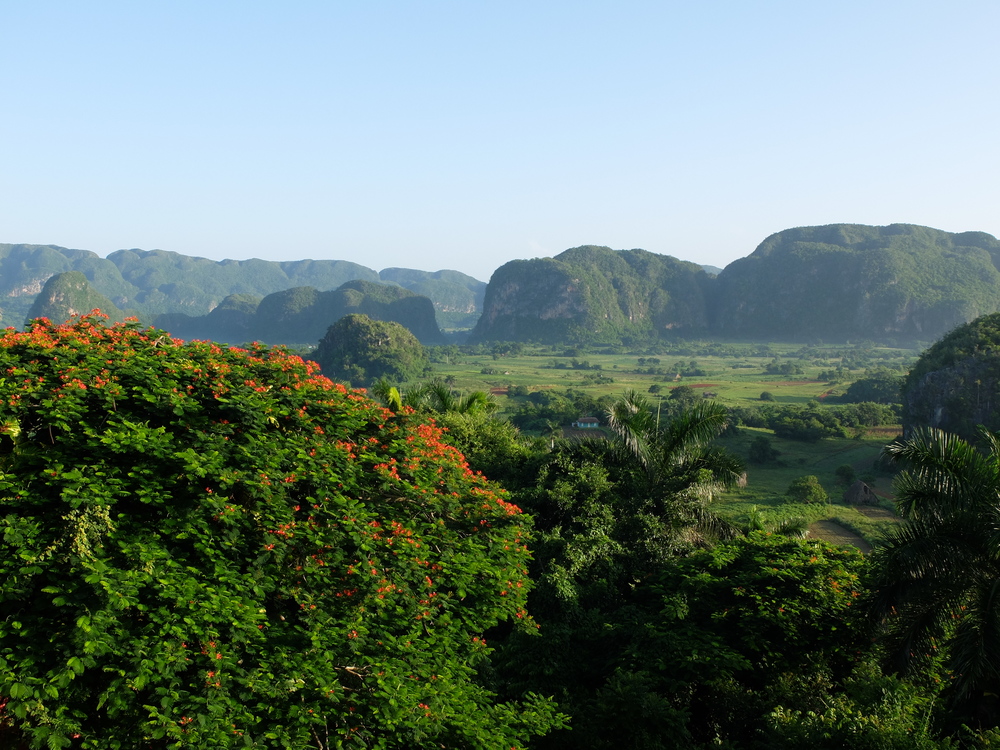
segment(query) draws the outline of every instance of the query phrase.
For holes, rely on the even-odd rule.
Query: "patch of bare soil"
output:
[[[898,520],[899,517],[891,511],[877,506],[857,506],[851,506],[857,511],[863,515],[874,520],[883,521],[889,521]]]
[[[853,546],[866,554],[872,551],[871,545],[856,533],[833,521],[827,520],[822,520],[810,524],[808,536],[832,543],[841,546]]]

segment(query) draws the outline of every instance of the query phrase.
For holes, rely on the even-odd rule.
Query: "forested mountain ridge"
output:
[[[206,315],[230,295],[249,295],[261,298],[273,293],[296,287],[311,286],[321,290],[334,290],[349,281],[359,280],[397,284],[430,298],[438,310],[447,315],[476,313],[486,286],[483,282],[456,271],[430,272],[398,268],[386,269],[385,279],[375,270],[344,260],[303,260],[276,262],[257,259],[216,261],[159,250],[120,250],[103,259],[92,251],[65,248],[53,245],[0,244],[0,319],[6,325],[21,326],[35,298],[52,275],[73,271],[83,272],[95,291],[110,299],[117,307],[150,322],[159,314],[182,313],[191,316]]]
[[[495,272],[486,291],[483,314],[472,335],[476,340],[533,340],[548,342],[594,338],[602,340],[644,338],[666,329],[705,330],[708,322],[705,293],[711,278],[698,265],[641,250],[616,251],[600,246],[583,246],[570,249],[552,258],[511,261]]]
[[[982,232],[951,233],[922,226],[897,224],[881,227],[847,224],[788,229],[766,238],[751,255],[731,263],[716,277],[713,297],[718,301],[712,313],[712,329],[729,336],[750,337],[765,335],[792,338],[817,337],[841,340],[861,337],[882,340],[889,338],[934,339],[958,325],[1000,308],[1000,241]]]
[[[639,250],[618,251],[591,246],[572,249],[552,258],[509,262],[495,272],[486,293],[483,315],[472,336],[478,340],[597,341],[648,339],[672,330],[734,338],[786,340],[829,339],[930,340],[978,316],[1000,310],[1000,241],[982,232],[951,233],[915,225],[897,224],[883,227],[841,224],[784,230],[767,238],[750,256],[733,262],[714,277],[693,264]]]
[[[983,232],[952,233],[910,224],[878,226],[838,224],[784,230],[768,237],[750,254],[715,274],[696,264],[641,250],[617,250],[591,245],[570,249],[554,257],[512,261],[498,268],[488,285],[459,272],[388,268],[380,272],[347,261],[311,260],[275,262],[256,259],[215,261],[162,251],[121,250],[104,259],[89,251],[38,245],[0,245],[0,321],[19,327],[46,281],[59,272],[77,271],[118,308],[151,324],[161,316],[187,330],[191,320],[211,315],[210,328],[224,331],[227,341],[241,341],[262,298],[288,291],[295,306],[307,286],[316,294],[340,290],[346,282],[387,282],[431,299],[438,323],[430,327],[418,317],[405,323],[425,343],[439,336],[438,326],[467,329],[477,321],[472,339],[554,342],[639,342],[674,333],[748,339],[926,341],[939,337],[955,326],[1000,309],[1000,241]],[[299,319],[296,341],[320,324]],[[358,300],[347,299],[333,306],[360,313]],[[380,293],[355,289],[351,294],[376,295]],[[276,340],[279,326],[264,340]]]
[[[328,328],[341,318],[351,314],[363,314],[375,320],[398,323],[409,329],[423,344],[442,344],[444,340],[435,318],[435,311],[429,299],[399,286],[354,279],[333,290],[321,291],[312,286],[295,287],[270,294],[262,299],[246,294],[232,295],[206,315],[194,317],[179,313],[157,316],[154,324],[183,339],[207,339],[231,343],[258,341],[271,344],[314,345],[326,334]]]

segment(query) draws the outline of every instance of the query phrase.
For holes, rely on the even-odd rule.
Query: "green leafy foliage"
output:
[[[658,616],[647,624],[644,638],[633,643],[630,667],[650,672],[661,691],[673,695],[690,717],[688,727],[695,740],[708,743],[715,735],[737,741],[753,736],[769,711],[782,702],[818,707],[823,694],[851,672],[869,637],[863,622],[854,612],[861,590],[862,556],[856,551],[837,548],[815,540],[798,540],[774,534],[755,532],[680,560],[656,573],[646,592],[659,605]],[[801,686],[813,681],[812,695],[791,688],[786,676],[794,675]]]
[[[573,731],[539,741],[539,747],[604,748],[617,731],[643,712],[649,715],[629,729],[629,738],[647,734],[649,742],[668,742],[674,731],[683,728],[683,715],[670,707],[670,698],[642,691],[642,676],[617,672],[634,640],[645,638],[640,625],[650,613],[637,608],[638,585],[687,550],[735,530],[710,512],[712,494],[741,478],[741,462],[709,445],[725,426],[725,411],[707,402],[679,419],[659,425],[642,395],[629,392],[612,406],[613,441],[556,442],[553,450],[519,462],[521,473],[506,480],[519,504],[534,516],[538,535],[532,569],[537,585],[530,598],[532,612],[541,628],[536,638],[514,631],[503,640],[491,675],[500,694],[515,698],[530,690],[553,695],[572,717]]]
[[[578,389],[569,389],[562,391],[554,390],[538,390],[530,392],[524,400],[519,402],[509,420],[521,429],[542,432],[547,431],[549,423],[568,425],[582,416],[592,416],[601,414],[610,406],[614,399],[610,397],[597,398]]]
[[[846,403],[872,402],[886,405],[899,404],[901,400],[901,389],[904,378],[898,373],[886,370],[872,372],[864,377],[854,381],[848,388],[841,400]]]
[[[490,653],[483,632],[499,623],[526,622],[528,521],[497,487],[473,473],[436,427],[396,414],[316,374],[315,366],[276,349],[226,349],[210,343],[182,344],[162,332],[127,324],[108,328],[90,317],[60,327],[38,320],[23,334],[8,330],[0,339],[0,397],[3,439],[0,466],[0,692],[7,727],[33,748],[315,748],[512,747],[553,724],[552,708],[532,695],[517,703],[499,703],[473,680],[475,670]]]
[[[840,483],[846,485],[852,485],[856,480],[857,476],[854,467],[849,464],[842,464],[836,468],[835,475]]]
[[[815,442],[825,437],[844,436],[845,430],[840,420],[833,411],[819,407],[818,404],[808,404],[804,407],[792,405],[770,410],[765,424],[779,436],[788,439]]]
[[[428,363],[426,351],[412,333],[398,323],[373,320],[365,315],[353,314],[342,318],[330,326],[315,353],[314,358],[329,377],[359,385],[368,384],[381,378],[404,381],[422,375]]]
[[[987,449],[980,451],[958,436],[935,430],[917,430],[909,439],[887,446],[886,455],[906,467],[894,480],[898,509],[906,523],[889,533],[875,552],[872,609],[882,619],[888,650],[895,667],[912,671],[945,657],[953,678],[952,693],[957,705],[992,727],[1000,718],[995,699],[996,676],[1000,671],[997,632],[1000,610],[997,588],[1000,577],[1000,543],[996,531],[1000,517],[1000,438],[984,429],[981,436]]]
[[[828,495],[815,475],[806,475],[796,479],[790,484],[786,494],[791,502],[805,503],[809,504],[816,503],[824,503],[828,501]]]
[[[1000,403],[995,396],[1000,390],[1000,313],[984,316],[957,328],[925,351],[907,376],[902,390],[904,422],[907,429],[932,427],[956,434],[970,441],[978,440],[978,426],[983,425],[992,430],[1000,430]]]
[[[748,458],[751,463],[758,464],[767,464],[776,461],[781,452],[774,448],[770,439],[762,435],[756,437],[750,445],[748,453]]]
[[[870,661],[865,661],[843,684],[843,690],[831,695],[815,692],[806,707],[794,708],[784,705],[776,707],[767,718],[767,727],[761,731],[765,738],[754,746],[764,750],[784,750],[788,748],[813,748],[817,750],[941,750],[960,747],[993,747],[998,736],[993,732],[979,733],[977,738],[966,732],[967,744],[937,739],[934,720],[940,712],[936,704],[940,691],[920,687],[894,676],[882,675]]]

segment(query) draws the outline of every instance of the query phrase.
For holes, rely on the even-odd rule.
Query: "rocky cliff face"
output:
[[[1000,429],[1000,352],[989,354],[972,356],[948,368],[926,373],[909,387],[904,395],[903,404],[907,433],[918,427],[932,427],[958,434],[973,442],[978,440],[977,427],[982,425],[993,431]]]
[[[125,316],[108,298],[94,290],[82,272],[71,271],[54,275],[49,279],[36,297],[26,316],[25,323],[36,318],[46,317],[55,323],[63,323],[71,317],[89,313],[95,309],[100,309],[113,322],[121,322]]]
[[[926,350],[908,375],[902,390],[904,429],[909,432],[916,428],[932,427],[955,433],[973,442],[978,441],[978,429],[981,424],[992,431],[1000,430],[1000,312],[979,318],[954,330]]]
[[[482,315],[472,335],[473,340],[513,340],[551,342],[582,340],[613,340],[647,339],[669,329],[704,330],[707,324],[705,296],[710,277],[694,264],[640,250],[614,251],[606,247],[584,246],[566,251],[555,257],[509,262],[495,272],[486,291]]]

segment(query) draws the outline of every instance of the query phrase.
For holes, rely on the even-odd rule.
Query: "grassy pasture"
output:
[[[520,354],[492,355],[488,352],[475,354],[454,354],[433,364],[433,377],[447,379],[458,391],[489,390],[502,392],[510,385],[524,386],[530,389],[577,389],[594,396],[617,396],[629,388],[646,393],[651,386],[660,386],[660,397],[668,397],[671,389],[683,384],[713,394],[714,398],[728,404],[757,404],[763,391],[770,392],[778,404],[800,404],[842,394],[852,380],[863,376],[866,367],[885,366],[908,367],[917,355],[917,351],[882,348],[857,349],[846,345],[803,346],[791,344],[701,344],[705,348],[726,348],[731,354],[681,354],[668,349],[654,354],[590,352],[572,352],[552,347],[525,347]],[[820,374],[843,366],[861,362],[857,368],[845,368],[840,382],[818,379]],[[790,365],[800,372],[790,374],[768,374],[764,370],[776,360],[778,365]]]
[[[485,390],[493,392],[503,412],[513,412],[518,402],[506,395],[508,386],[524,386],[530,391],[576,389],[596,398],[603,396],[618,397],[629,388],[649,395],[650,401],[669,398],[671,388],[687,385],[729,406],[761,405],[761,394],[768,391],[776,404],[804,404],[813,400],[834,402],[854,380],[864,376],[867,368],[886,367],[905,372],[920,353],[915,350],[891,349],[866,345],[834,344],[816,345],[698,342],[677,349],[640,353],[599,350],[584,351],[555,347],[525,347],[515,354],[491,352],[485,349],[473,354],[451,351],[449,357],[434,357],[433,377],[447,380],[457,391]],[[839,483],[834,471],[843,464],[851,465],[858,476],[873,474],[881,447],[898,433],[893,429],[878,429],[857,438],[827,438],[815,443],[784,440],[763,429],[741,428],[739,435],[723,439],[720,444],[746,459],[751,440],[765,434],[780,453],[777,461],[764,466],[748,464],[748,486],[731,491],[720,499],[719,511],[737,520],[744,518],[750,506],[757,505],[769,519],[778,520],[787,516],[804,516],[810,520],[834,520],[873,541],[885,520],[873,518],[843,504],[841,500],[845,487]],[[830,497],[830,504],[805,506],[787,503],[785,494],[791,481],[804,475],[816,475]],[[891,508],[889,474],[876,474],[875,490],[886,498],[882,507]],[[768,367],[785,371],[768,374]],[[836,379],[820,376],[838,372]]]
[[[854,438],[826,438],[815,443],[784,440],[765,429],[742,428],[738,436],[721,440],[719,444],[746,459],[750,441],[761,434],[767,436],[780,454],[775,462],[763,465],[748,464],[748,481],[746,487],[730,490],[720,500],[716,510],[736,520],[744,519],[750,506],[756,505],[770,519],[777,521],[794,516],[802,516],[811,521],[834,520],[873,543],[886,520],[880,510],[891,510],[891,473],[878,470],[876,461],[886,440],[885,436]],[[868,475],[869,484],[883,500],[867,514],[845,504],[842,499],[847,486],[841,483],[835,473],[837,468],[845,464],[852,466],[858,476]],[[805,475],[815,475],[829,496],[829,504],[806,505],[789,502],[786,493],[793,480]]]

